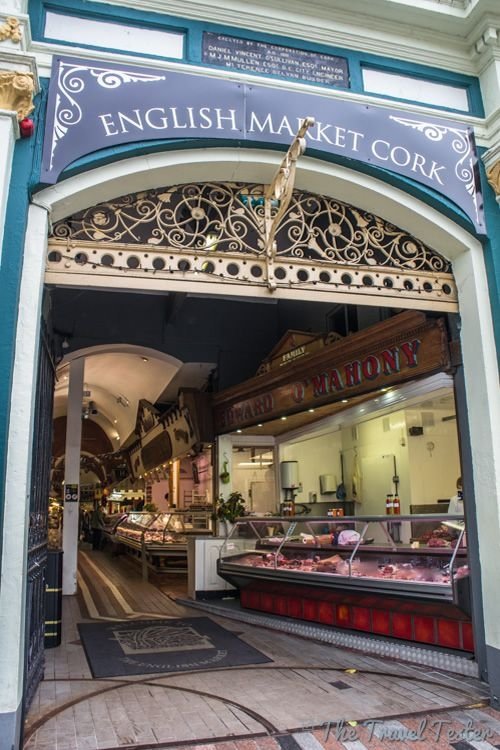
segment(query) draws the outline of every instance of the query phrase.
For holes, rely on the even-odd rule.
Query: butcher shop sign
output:
[[[302,411],[312,407],[336,402],[353,395],[359,395],[448,368],[449,360],[445,331],[442,319],[407,328],[406,332],[400,327],[397,337],[391,342],[386,337],[396,323],[391,322],[377,325],[325,347],[305,362],[299,360],[277,376],[272,372],[242,383],[239,388],[217,394],[215,398],[215,425],[218,433]],[[395,317],[393,321],[415,324],[421,314],[409,312]],[[380,337],[377,346],[377,334],[387,333]],[[242,398],[246,390],[248,396]]]
[[[347,101],[327,91],[322,95],[267,85],[253,85],[213,74],[204,76],[162,69],[153,69],[55,56],[50,84],[41,174],[41,182],[54,184],[61,172],[82,157],[98,151],[132,143],[160,140],[174,143],[179,140],[206,147],[207,139],[251,145],[258,144],[288,146],[306,117],[314,117],[315,125],[307,130],[308,155],[324,159],[343,157],[399,174],[437,192],[459,206],[471,220],[479,233],[485,232],[476,149],[471,128],[464,123],[396,109]]]

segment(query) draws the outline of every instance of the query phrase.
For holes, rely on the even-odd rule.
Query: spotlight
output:
[[[62,349],[68,349],[70,346],[69,342],[68,337],[64,337],[64,338],[61,344]]]

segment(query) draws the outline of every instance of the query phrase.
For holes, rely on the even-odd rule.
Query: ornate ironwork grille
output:
[[[264,247],[264,185],[228,183],[203,183],[179,185],[125,196],[90,208],[55,224],[50,238],[47,272],[92,275],[149,275],[152,280],[166,278],[171,282],[196,276],[196,281],[259,286],[270,290],[303,288],[321,292],[384,296],[389,305],[417,299],[423,307],[437,306],[448,310],[457,309],[457,292],[450,263],[436,252],[403,230],[374,215],[330,198],[296,191],[277,232],[275,250],[270,254]]]
[[[35,414],[30,492],[27,573],[26,648],[24,711],[28,709],[38,685],[43,676],[44,661],[45,597],[45,573],[47,558],[47,538],[49,493],[52,440],[52,414],[55,370],[50,341],[46,326],[42,320],[42,325],[37,382],[37,394]]]

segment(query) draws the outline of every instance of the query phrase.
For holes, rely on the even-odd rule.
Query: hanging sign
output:
[[[320,158],[343,157],[399,174],[439,193],[459,206],[471,220],[479,234],[485,231],[476,152],[472,129],[459,122],[400,110],[345,101],[338,97],[318,95],[275,87],[242,83],[229,79],[60,57],[54,57],[50,87],[41,173],[41,182],[54,184],[63,170],[79,158],[102,149],[113,148],[123,144],[161,139],[200,142],[219,140],[260,144],[288,146],[306,116],[315,118],[315,124],[306,134],[308,155]]]

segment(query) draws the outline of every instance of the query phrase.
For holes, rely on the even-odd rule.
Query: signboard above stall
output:
[[[138,438],[129,450],[129,463],[131,472],[134,478],[140,478],[145,472],[162,467],[167,462],[185,455],[199,444],[213,440],[212,422],[209,406],[209,394],[185,390],[179,394],[178,404],[162,413],[146,400],[139,401],[135,432]]]
[[[306,134],[308,154],[320,158],[342,157],[398,174],[435,191],[462,208],[480,234],[485,231],[477,155],[472,129],[464,123],[397,109],[344,100],[327,92],[319,94],[289,89],[282,81],[279,85],[255,85],[214,75],[197,75],[163,69],[154,69],[73,58],[54,57],[47,109],[47,117],[40,180],[50,184],[55,183],[64,169],[81,157],[97,151],[135,142],[181,139],[183,148],[189,140],[204,146],[210,141],[289,146],[306,116],[316,121]]]
[[[334,340],[306,358],[297,358],[287,367],[271,370],[214,396],[214,412],[215,430],[219,434],[327,404],[337,402],[349,397],[368,393],[413,379],[450,369],[450,359],[444,319],[427,319],[422,312],[406,312],[339,340]]]

